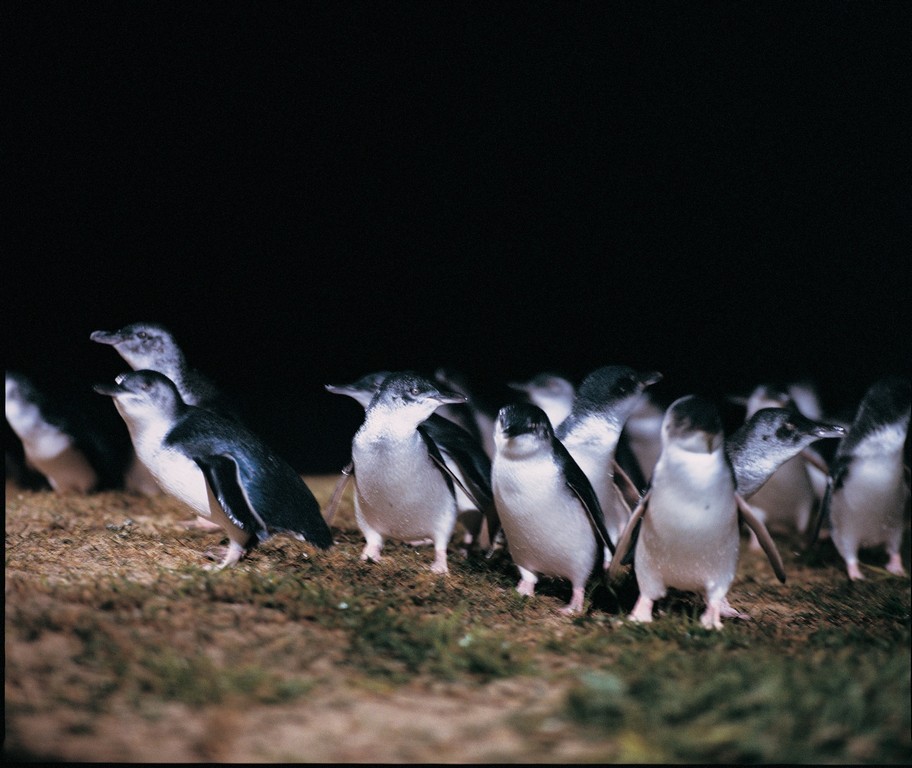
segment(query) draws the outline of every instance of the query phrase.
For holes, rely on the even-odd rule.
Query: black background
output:
[[[871,381],[892,371],[908,375],[910,218],[912,195],[909,158],[912,51],[907,3],[836,2],[454,3],[433,2],[5,3],[3,183],[10,200],[3,226],[6,364],[59,386],[110,379],[126,367],[113,350],[89,342],[89,332],[148,318],[169,325],[192,363],[239,400],[252,424],[303,471],[337,470],[362,410],[321,388],[376,369],[457,368],[494,404],[511,397],[503,382],[555,368],[576,381],[601,364],[620,363],[664,372],[661,395],[745,391],[759,381],[812,377],[828,409],[852,408]]]

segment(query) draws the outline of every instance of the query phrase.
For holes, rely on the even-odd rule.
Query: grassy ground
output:
[[[380,564],[360,563],[362,540],[353,522],[349,493],[335,521],[336,547],[318,552],[290,538],[276,536],[228,572],[206,572],[200,552],[219,541],[218,535],[181,530],[187,511],[165,497],[148,500],[114,493],[72,498],[6,487],[5,759],[124,761],[571,762],[910,762],[910,582],[871,566],[863,583],[850,584],[831,545],[802,557],[793,541],[779,540],[790,581],[780,586],[764,559],[745,548],[730,602],[753,616],[751,621],[729,620],[718,634],[699,627],[700,603],[687,594],[668,598],[654,624],[640,627],[620,619],[619,607],[631,608],[630,589],[591,588],[586,615],[568,619],[556,611],[569,597],[569,584],[545,580],[532,600],[515,594],[516,573],[506,557],[461,559],[451,548],[449,576],[430,574],[431,551],[390,543]],[[335,477],[306,478],[322,504],[330,497]]]

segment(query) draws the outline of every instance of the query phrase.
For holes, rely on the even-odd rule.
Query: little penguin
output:
[[[17,372],[7,371],[5,378],[5,410],[7,422],[21,441],[26,465],[41,473],[54,491],[61,493],[71,492],[86,493],[97,489],[100,478],[80,442],[77,432],[80,428],[72,419],[59,412],[42,392],[37,389],[29,378]]]
[[[541,372],[525,382],[511,382],[507,385],[512,389],[525,393],[530,402],[544,410],[553,429],[557,429],[571,412],[576,392],[573,384],[567,379],[555,373],[549,372]]]
[[[817,500],[807,468],[809,462],[826,476],[827,467],[818,454],[807,450],[817,440],[845,435],[845,430],[839,425],[827,424],[805,417],[786,400],[787,407],[761,407],[749,412],[747,422],[725,440],[726,453],[735,473],[737,490],[750,504],[756,516],[771,528],[796,531],[802,534],[807,532]],[[752,539],[752,547],[758,547],[757,539]]]
[[[910,422],[910,380],[902,377],[888,377],[873,384],[864,395],[852,424],[838,447],[832,465],[832,482],[824,498],[820,518],[829,518],[833,543],[845,562],[849,578],[853,580],[863,579],[858,560],[858,548],[884,546],[889,558],[886,568],[891,574],[906,576],[900,552],[904,526],[904,514],[910,499],[909,473],[904,463],[904,450]]]
[[[446,468],[456,485],[457,517],[466,530],[464,543],[467,547],[475,543],[481,543],[479,538],[489,538],[499,530],[490,483],[491,466],[488,456],[476,439],[462,428],[435,412],[423,422],[420,428],[427,438],[432,439],[441,453]],[[379,371],[365,375],[353,383],[324,385],[328,392],[350,396],[366,409],[386,377],[390,375],[390,371]],[[343,476],[337,484],[324,516],[331,522],[347,482],[352,478],[353,466],[351,462],[342,472]],[[482,526],[487,521],[488,529],[483,531]]]
[[[98,393],[112,397],[118,411],[126,423],[137,454],[164,490],[190,506],[196,513],[212,520],[226,532],[230,543],[218,569],[234,565],[259,541],[265,540],[274,533],[287,532],[320,548],[328,548],[332,543],[331,533],[321,515],[317,501],[301,477],[257,437],[236,422],[202,408],[186,404],[172,381],[157,371],[142,370],[118,375],[114,385],[99,384],[94,388]]]
[[[198,406],[235,420],[240,420],[236,408],[211,380],[199,371],[189,365],[183,352],[170,331],[161,324],[153,322],[134,322],[115,331],[96,330],[90,336],[90,341],[113,346],[133,370],[155,370],[165,375],[175,384],[184,402],[190,405]]]
[[[465,431],[441,417],[434,421],[429,418],[441,404],[465,402],[465,395],[439,390],[433,382],[413,372],[393,372],[385,378],[366,409],[364,422],[355,435],[352,444],[355,490],[354,506],[356,522],[367,540],[360,559],[376,561],[380,559],[385,538],[412,541],[431,538],[436,555],[430,570],[436,573],[447,573],[447,545],[456,523],[458,507],[453,475],[448,471],[441,443],[457,431],[466,438],[462,445],[447,445],[447,450],[459,453],[468,445],[477,445]],[[495,526],[492,498],[489,525]],[[471,489],[464,487],[465,496],[471,497]]]
[[[562,443],[556,438],[546,413],[532,403],[515,403],[500,408],[495,428],[496,451],[492,467],[492,484],[495,502],[511,556],[521,575],[517,590],[521,595],[532,596],[539,574],[567,578],[572,584],[572,598],[561,610],[566,614],[583,610],[585,583],[609,561],[614,545],[606,529],[597,497],[588,479]]]
[[[599,500],[606,527],[612,541],[617,541],[630,517],[631,509],[616,481],[617,464],[615,454],[620,434],[628,417],[639,402],[646,387],[661,380],[662,376],[657,371],[639,374],[627,366],[614,365],[600,368],[586,376],[579,387],[570,414],[555,431],[557,436],[588,478]]]
[[[724,435],[718,410],[713,403],[699,396],[689,395],[674,401],[665,413],[662,429],[662,451],[654,471],[650,488],[634,512],[618,544],[610,573],[613,578],[630,544],[633,531],[639,522],[634,569],[640,593],[629,619],[641,622],[651,622],[654,602],[664,596],[669,587],[704,594],[707,607],[700,620],[704,627],[722,629],[721,616],[742,616],[728,604],[727,593],[735,576],[739,553],[739,514],[758,534],[780,580],[786,579],[781,559],[766,530],[735,491],[735,477],[724,450]]]
[[[188,364],[185,356],[172,334],[165,326],[155,322],[141,321],[127,325],[116,331],[96,330],[90,336],[90,341],[113,346],[133,370],[154,370],[163,374],[175,384],[182,399],[187,404],[204,408],[227,418],[240,422],[240,417],[234,405],[209,378]],[[221,526],[217,525],[207,517],[199,516],[194,520],[182,522],[183,527],[207,530],[221,530]]]

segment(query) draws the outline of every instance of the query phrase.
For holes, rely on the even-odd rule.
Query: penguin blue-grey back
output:
[[[331,546],[332,538],[315,498],[300,476],[257,437],[237,423],[210,411],[184,403],[174,383],[158,371],[143,370],[119,375],[113,385],[96,385],[96,392],[112,397],[130,432],[136,451],[166,492],[180,499],[224,529],[231,541],[218,569],[233,565],[258,541],[278,532],[287,532],[320,548]]]

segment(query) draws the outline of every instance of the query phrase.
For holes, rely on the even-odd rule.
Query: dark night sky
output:
[[[460,368],[490,400],[509,397],[503,382],[554,368],[577,380],[600,365],[619,363],[663,371],[666,397],[697,391],[717,395],[762,381],[810,375],[830,408],[853,406],[869,383],[885,373],[909,373],[912,179],[908,154],[912,81],[910,12],[904,2],[384,3],[5,3],[3,174],[10,201],[2,221],[7,365],[59,382],[108,380],[126,367],[112,350],[88,342],[89,332],[148,318],[170,325],[191,361],[241,401],[256,428],[304,470],[338,468],[361,415],[358,406],[321,388],[381,368]]]

